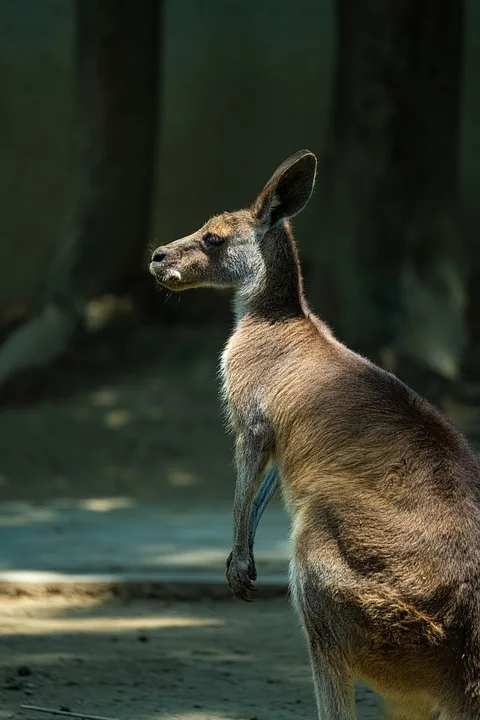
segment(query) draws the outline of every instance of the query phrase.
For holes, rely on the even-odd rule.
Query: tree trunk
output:
[[[323,256],[314,284],[324,314],[345,341],[375,359],[409,359],[446,378],[456,377],[466,340],[464,315],[464,276],[457,224],[458,138],[462,60],[463,8],[461,0],[390,0],[337,0],[337,61],[331,129],[326,155],[321,194],[327,223],[320,252]]]
[[[157,130],[160,0],[137,0],[136,4],[124,0],[76,0],[76,49],[80,144],[79,152],[80,186],[69,234],[61,242],[54,256],[42,293],[42,302],[39,314],[11,335],[0,350],[0,387],[16,371],[51,362],[65,350],[84,313],[86,303],[94,297],[111,291],[139,268],[144,252],[149,225],[154,175],[155,145]]]

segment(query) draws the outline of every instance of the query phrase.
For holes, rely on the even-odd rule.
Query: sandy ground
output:
[[[313,718],[315,713],[305,646],[294,615],[286,600],[256,602],[250,606],[235,602],[199,602],[194,604],[139,601],[126,604],[118,600],[101,602],[86,598],[70,599],[51,596],[42,600],[22,599],[0,602],[2,661],[0,672],[0,716],[2,720],[24,718],[33,719],[51,717],[19,708],[21,704],[39,705],[129,720],[150,720],[163,717],[201,720],[214,718],[256,720]],[[358,691],[359,717],[365,720],[381,719],[375,696],[365,689]]]

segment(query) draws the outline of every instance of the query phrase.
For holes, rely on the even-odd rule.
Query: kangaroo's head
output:
[[[305,149],[294,154],[279,166],[250,208],[230,213],[223,213],[212,218],[192,234],[156,249],[152,256],[150,270],[159,283],[171,290],[178,291],[198,287],[239,288],[247,283],[254,282],[265,266],[265,254],[262,250],[262,242],[287,220],[301,211],[311,197],[315,179],[317,162],[314,154]]]

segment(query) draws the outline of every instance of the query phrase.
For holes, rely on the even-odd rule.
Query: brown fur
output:
[[[235,596],[248,600],[255,571],[248,540],[248,524],[253,498],[269,462],[279,467],[283,495],[292,519],[291,592],[308,640],[320,719],[347,720],[355,717],[352,686],[355,679],[363,678],[388,699],[391,719],[428,719],[437,708],[445,719],[470,720],[480,717],[480,505],[479,462],[464,439],[441,414],[396,378],[343,346],[320,319],[312,314],[303,295],[300,266],[288,219],[302,209],[312,193],[316,167],[315,157],[302,150],[280,166],[250,209],[216,216],[195,234],[159,249],[166,257],[154,256],[151,268],[158,280],[173,290],[208,285],[235,288],[237,323],[221,361],[229,423],[236,433],[237,480],[234,510],[234,542],[227,575]],[[209,232],[224,239],[218,246],[208,247]]]

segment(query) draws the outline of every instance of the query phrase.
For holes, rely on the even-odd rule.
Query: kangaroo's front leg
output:
[[[230,586],[236,598],[251,602],[252,581],[256,576],[253,554],[250,544],[250,519],[255,492],[266,469],[273,447],[273,436],[270,426],[265,421],[258,421],[238,432],[235,457],[236,462],[237,476],[235,490],[233,528],[233,548],[227,562],[227,577]]]

